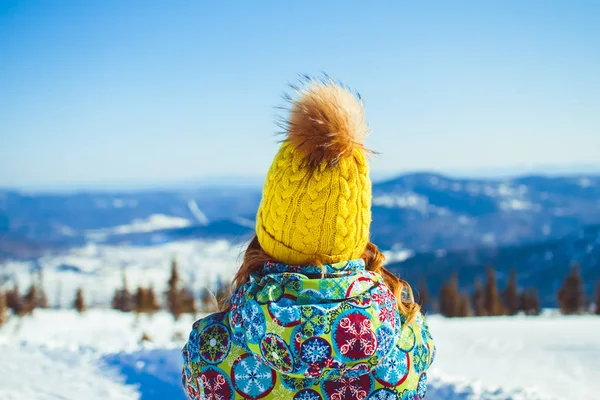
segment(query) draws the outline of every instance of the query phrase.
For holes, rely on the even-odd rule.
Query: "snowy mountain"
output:
[[[43,281],[42,285],[51,306],[64,307],[72,303],[74,294],[78,287],[83,289],[91,305],[105,307],[109,305],[116,289],[122,288],[124,271],[129,289],[133,291],[139,286],[152,287],[160,294],[164,293],[169,278],[171,262],[175,259],[178,265],[181,278],[192,291],[199,297],[205,288],[216,290],[220,281],[225,279],[230,280],[240,265],[241,244],[234,245],[227,240],[181,240],[149,246],[91,244],[45,255],[34,259],[18,260],[10,260],[0,264],[0,288],[5,280],[9,286],[16,282],[19,288],[27,288],[37,276],[37,271],[43,271]]]
[[[419,281],[426,280],[431,296],[437,296],[441,285],[453,272],[457,273],[462,290],[472,291],[475,277],[479,276],[484,280],[486,266],[492,266],[496,270],[499,286],[503,288],[511,268],[515,268],[519,285],[523,287],[533,287],[538,289],[542,306],[555,307],[557,291],[574,262],[580,266],[580,273],[585,283],[588,296],[592,296],[594,283],[600,280],[600,225],[592,225],[580,229],[560,239],[531,244],[495,248],[485,247],[477,249],[446,251],[435,251],[418,253],[402,261],[389,264],[389,269],[412,284],[416,290]]]
[[[183,398],[178,378],[181,366],[180,349],[193,321],[189,315],[176,322],[163,311],[151,318],[106,310],[116,289],[122,287],[124,270],[130,291],[139,286],[153,287],[163,302],[171,261],[176,258],[182,280],[198,296],[205,287],[214,290],[222,279],[229,279],[240,265],[243,243],[251,234],[260,197],[259,189],[223,189],[113,193],[37,194],[0,190],[0,261],[0,281],[9,286],[16,282],[22,291],[38,278],[37,271],[43,271],[43,288],[52,307],[71,306],[75,291],[82,287],[91,310],[82,316],[68,310],[36,310],[33,316],[10,320],[0,330],[0,352],[8,362],[0,363],[0,398],[17,399],[89,398],[144,399]],[[545,178],[531,177],[508,180],[476,180],[456,179],[430,174],[410,174],[374,185],[372,239],[386,251],[390,269],[417,288],[420,279],[426,277],[431,297],[437,295],[441,282],[457,271],[463,290],[470,290],[475,276],[484,274],[485,265],[494,265],[502,288],[510,268],[515,266],[520,286],[538,288],[543,305],[555,306],[555,292],[573,262],[578,262],[588,290],[600,276],[600,177]],[[429,380],[428,399],[494,400],[594,399],[599,387],[591,372],[598,370],[598,332],[600,319],[593,316],[559,317],[547,311],[543,317],[516,317],[447,319],[434,315],[428,319],[439,349]],[[152,342],[140,342],[141,335],[148,334]]]
[[[44,251],[77,247],[90,243],[146,245],[196,238],[233,239],[249,235],[254,223],[252,218],[260,199],[260,192],[256,190],[216,188],[196,191],[169,191],[112,193],[37,194],[12,191],[0,191],[0,258],[38,256]]]
[[[434,174],[408,174],[374,185],[372,239],[384,249],[401,248],[422,251],[441,249],[461,249],[485,246],[514,245],[558,238],[588,224],[600,223],[600,176],[549,177],[533,176],[502,180],[456,179]],[[65,194],[41,194],[12,191],[0,191],[0,258],[37,256],[44,250],[61,249],[93,243],[145,245],[197,238],[238,240],[247,238],[252,232],[255,212],[260,200],[260,190],[248,188],[214,188],[193,190],[173,190],[112,193],[88,192]]]
[[[373,189],[373,241],[385,248],[400,244],[405,248],[422,251],[440,249],[461,249],[484,246],[513,245],[561,237],[587,224],[600,223],[600,176],[548,177],[532,176],[503,180],[482,180],[454,179],[434,174],[412,174],[375,185]]]

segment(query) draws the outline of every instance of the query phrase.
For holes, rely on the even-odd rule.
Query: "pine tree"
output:
[[[507,315],[517,315],[519,308],[519,299],[517,291],[517,284],[516,273],[515,269],[511,269],[507,283],[506,287],[503,294],[505,308]]]
[[[596,283],[595,294],[595,313],[596,315],[600,315],[600,281],[597,281]]]
[[[182,303],[182,309],[183,313],[186,313],[195,314],[198,312],[198,308],[197,303],[192,291],[188,289],[182,289],[182,295],[181,293]]]
[[[486,316],[487,312],[485,308],[484,297],[483,289],[481,279],[476,276],[474,288],[474,292],[472,298],[474,308],[474,312],[475,316]]]
[[[128,289],[126,274],[124,269],[122,269],[122,288],[114,290],[115,292],[112,303],[112,308],[119,311],[128,312],[134,308],[132,296]]]
[[[472,314],[469,300],[469,296],[466,294],[460,294],[458,298],[457,315],[459,317],[468,317]]]
[[[160,305],[152,287],[148,288],[138,287],[136,294],[134,297],[135,311],[137,313],[145,313],[152,314],[159,310],[160,310]]]
[[[504,314],[497,287],[495,272],[491,267],[487,267],[487,281],[485,286],[484,297],[484,306],[486,310],[490,316],[498,316]]]
[[[147,300],[146,289],[140,286],[139,288],[138,286],[136,293],[134,297],[134,309],[137,314],[147,312],[146,305]]]
[[[83,290],[79,287],[77,290],[75,299],[73,305],[76,310],[80,313],[82,313],[86,310],[86,306],[83,294]]]
[[[32,313],[36,307],[38,302],[38,293],[36,285],[33,282],[25,295],[23,299],[23,307],[21,311],[20,315],[27,315]]]
[[[41,306],[47,306],[46,294],[40,289],[41,279],[41,268],[37,271],[40,273],[36,276],[35,270],[30,270],[31,285],[25,295],[22,302],[23,306],[21,310],[20,315],[24,315],[31,314],[37,307]]]
[[[443,284],[440,290],[440,310],[442,314],[447,317],[454,317],[458,316],[459,312],[459,299],[458,282],[458,278],[456,274],[452,274],[452,275],[448,283]]]
[[[160,310],[160,302],[159,302],[157,297],[155,294],[153,287],[150,287],[147,291],[146,305],[149,313],[152,314]]]
[[[419,292],[418,290],[419,297],[419,303],[421,307],[421,310],[426,311],[430,309],[428,287],[427,289],[426,280],[422,279],[419,284]]]
[[[23,311],[23,301],[20,294],[19,289],[16,282],[12,290],[7,291],[6,295],[6,299],[7,307],[12,310],[13,314],[18,315],[22,315]]]
[[[170,288],[171,287],[177,287],[178,284],[180,279],[179,276],[178,266],[176,261],[174,258],[171,263],[171,275],[168,283]]]
[[[558,301],[562,314],[575,314],[583,311],[585,304],[585,294],[583,286],[583,282],[580,274],[578,265],[574,264],[569,275],[565,279],[558,293]]]
[[[0,291],[0,326],[1,326],[6,322],[8,309],[7,302],[6,294],[2,291]]]
[[[531,306],[528,292],[524,290],[522,290],[519,294],[519,311],[520,311],[527,315],[529,312],[531,308]]]
[[[115,289],[115,292],[111,303],[111,307],[115,310],[122,310],[123,299],[122,298],[122,289]]]
[[[528,315],[539,315],[541,312],[541,308],[537,290],[533,288],[531,288],[528,295],[529,309]]]
[[[171,266],[171,274],[170,278],[168,282],[168,288],[166,292],[167,303],[167,307],[169,311],[174,317],[177,320],[184,311],[184,302],[186,301],[184,293],[179,287],[179,274],[177,265],[176,260],[173,260]]]

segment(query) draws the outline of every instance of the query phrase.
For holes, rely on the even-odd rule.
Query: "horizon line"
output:
[[[69,192],[74,193],[97,192],[103,193],[118,192],[163,191],[209,189],[253,189],[260,190],[264,181],[264,176],[260,175],[220,175],[157,181],[141,180],[103,182],[67,183],[58,182],[18,185],[0,185],[0,192],[59,193]],[[543,176],[555,178],[585,176],[600,176],[600,164],[584,164],[580,165],[556,165],[521,167],[486,167],[475,169],[467,168],[445,169],[422,169],[390,171],[371,171],[371,178],[374,184],[409,175],[426,174],[444,176],[449,178],[473,180],[482,179],[495,180],[514,179],[532,176]]]

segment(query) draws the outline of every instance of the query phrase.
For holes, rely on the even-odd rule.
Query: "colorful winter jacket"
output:
[[[360,259],[322,267],[298,267],[269,263],[234,294],[229,311],[211,315],[196,322],[182,353],[184,361],[182,382],[188,399],[224,400],[229,399],[363,400],[424,399],[427,385],[426,371],[434,359],[435,347],[423,316],[408,324],[398,311],[395,298],[378,274],[365,270],[364,262]]]

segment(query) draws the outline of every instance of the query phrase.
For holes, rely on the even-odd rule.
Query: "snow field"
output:
[[[20,319],[12,318],[0,330],[0,399],[38,400],[55,399],[143,399],[185,399],[179,383],[181,364],[180,349],[186,340],[194,318],[187,314],[176,322],[168,313],[160,312],[151,317],[106,310],[90,310],[82,315],[66,310],[35,310],[34,315]],[[428,321],[437,344],[436,358],[430,374],[427,400],[557,400],[571,398],[582,400],[597,399],[596,393],[600,393],[600,382],[591,378],[600,368],[600,318],[593,316],[564,317],[547,314],[541,317],[517,317],[449,319],[431,315]],[[140,341],[145,333],[152,341]]]

